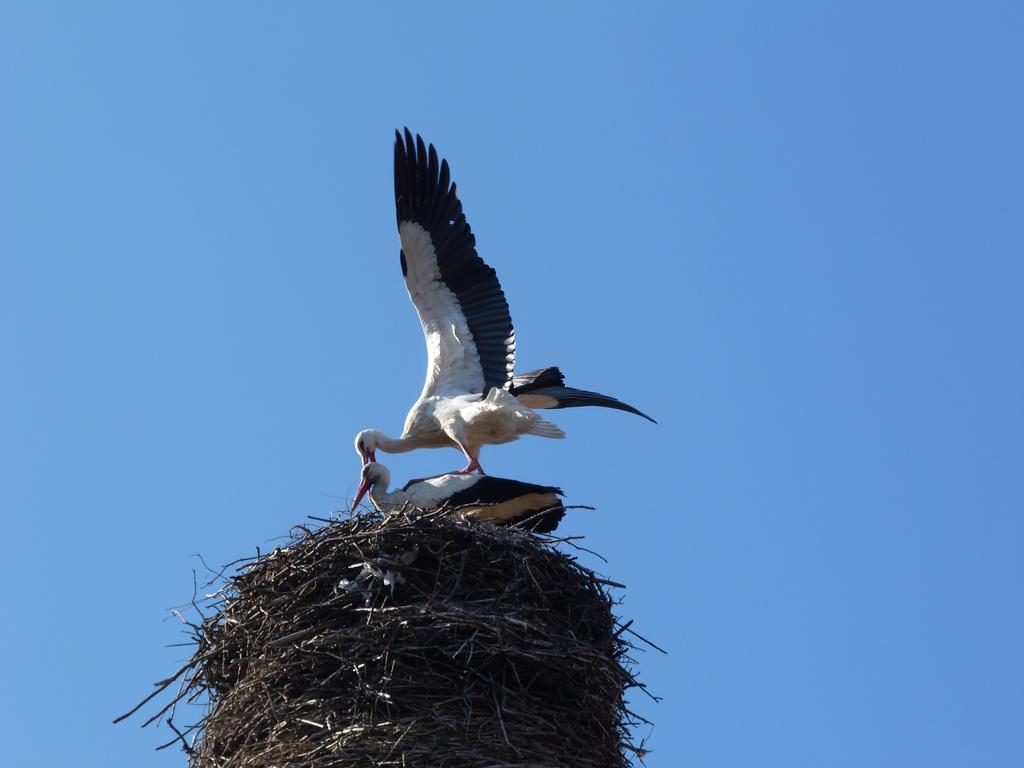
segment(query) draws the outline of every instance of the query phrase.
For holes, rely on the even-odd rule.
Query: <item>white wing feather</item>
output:
[[[401,222],[399,232],[406,265],[406,286],[421,321],[427,349],[427,368],[425,381],[420,400],[433,396],[450,396],[481,392],[484,387],[484,376],[476,346],[456,297],[441,279],[434,246],[428,232],[416,222]]]

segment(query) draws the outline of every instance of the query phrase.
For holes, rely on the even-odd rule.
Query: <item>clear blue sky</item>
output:
[[[1024,14],[1017,3],[837,3],[513,4],[408,4],[397,10],[335,3],[19,3],[0,5],[0,498],[4,519],[1,713],[6,766],[182,766],[181,753],[150,751],[167,734],[109,722],[186,655],[166,608],[188,600],[195,552],[218,564],[272,545],[293,523],[343,507],[356,485],[353,433],[367,426],[397,432],[423,381],[423,340],[400,278],[391,191],[392,130],[408,124],[448,156],[483,257],[498,269],[517,325],[520,369],[559,363],[573,383],[623,397],[660,419],[658,427],[616,411],[556,412],[568,441],[528,439],[483,453],[490,473],[564,486],[571,501],[600,508],[571,515],[564,526],[609,558],[604,573],[629,585],[622,612],[671,654],[641,656],[640,674],[664,703],[634,702],[652,720],[650,768],[1024,766],[1024,612],[1024,354],[1024,237],[1022,233]],[[429,451],[388,459],[398,478],[457,466],[455,452]]]

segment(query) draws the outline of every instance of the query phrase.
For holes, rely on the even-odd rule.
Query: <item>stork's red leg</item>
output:
[[[479,472],[482,476],[486,474],[482,468],[477,457],[472,456],[468,450],[460,442],[459,446],[469,463],[463,469],[458,471],[456,474],[468,474],[475,471]]]

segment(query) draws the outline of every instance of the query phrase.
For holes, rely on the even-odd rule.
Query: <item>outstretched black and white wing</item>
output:
[[[394,162],[396,214],[401,243],[401,265],[407,289],[419,315],[427,346],[428,361],[426,379],[421,397],[487,392],[492,388],[510,388],[515,356],[515,338],[508,305],[494,270],[481,259],[475,249],[475,239],[466,220],[445,160],[440,161],[433,145],[426,147],[422,139],[406,130],[404,136],[396,131]]]

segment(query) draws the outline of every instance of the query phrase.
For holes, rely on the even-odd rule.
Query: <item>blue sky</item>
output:
[[[1024,14],[1015,3],[763,3],[418,5],[360,8],[335,3],[28,3],[0,5],[0,493],[7,543],[0,570],[6,589],[0,712],[10,766],[182,766],[181,753],[150,751],[167,733],[108,723],[186,655],[166,609],[189,599],[196,553],[217,564],[272,546],[294,523],[341,508],[355,488],[357,461],[350,440],[364,426],[397,432],[423,381],[423,341],[400,279],[391,192],[391,132],[408,124],[448,157],[483,257],[498,269],[516,321],[520,370],[559,363],[572,383],[623,397],[659,419],[657,427],[627,414],[589,409],[554,413],[568,441],[529,439],[483,452],[490,473],[564,486],[571,501],[599,507],[571,515],[564,526],[609,559],[602,572],[628,585],[622,612],[670,655],[643,654],[639,673],[663,702],[634,701],[655,723],[648,766],[722,767],[1013,766],[1024,764],[1024,616],[1021,612],[1024,421],[1021,44]],[[388,459],[397,478],[455,467],[457,454],[433,450]]]

